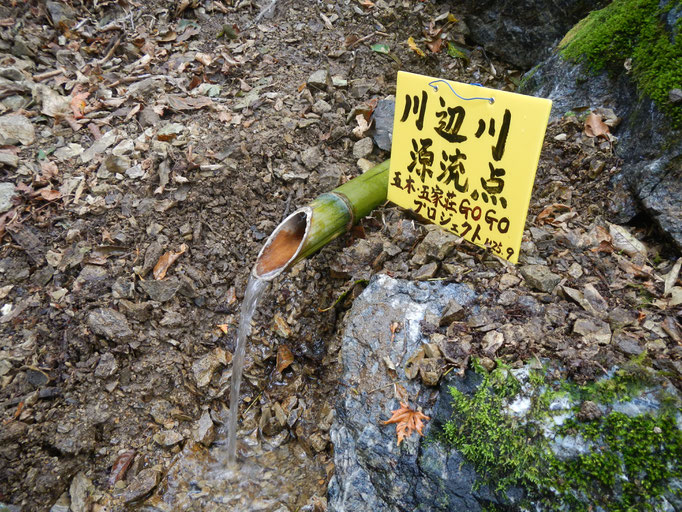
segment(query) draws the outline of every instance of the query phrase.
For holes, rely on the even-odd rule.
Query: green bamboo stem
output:
[[[265,280],[271,280],[297,262],[311,255],[348,230],[362,218],[386,201],[390,161],[386,160],[368,171],[331,191],[321,195],[307,206],[300,208],[287,217],[272,233],[261,250],[252,271],[254,277]]]

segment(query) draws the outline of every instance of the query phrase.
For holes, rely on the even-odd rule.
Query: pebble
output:
[[[447,305],[443,312],[439,322],[439,326],[444,326],[449,325],[453,322],[462,320],[464,317],[466,312],[461,304],[454,300],[450,300]]]
[[[193,363],[192,368],[195,381],[198,387],[205,387],[210,381],[214,373],[218,367],[227,363],[226,352],[220,348],[216,348]]]
[[[322,154],[318,146],[313,146],[301,152],[301,159],[305,167],[309,170],[311,170],[317,167],[322,163],[323,159]]]
[[[577,319],[574,325],[573,332],[582,335],[588,343],[597,343],[601,345],[606,345],[610,343],[611,339],[611,329],[607,323],[597,319]]]
[[[133,333],[124,315],[110,308],[100,308],[89,312],[87,319],[87,323],[92,332],[105,338],[113,342],[124,342],[131,338]]]
[[[2,182],[0,185],[0,213],[4,213],[12,208],[12,198],[15,193],[15,184],[7,182]]]
[[[682,103],[682,89],[678,88],[675,88],[669,91],[669,99],[671,103],[676,104]]]
[[[432,278],[436,275],[439,266],[437,262],[432,262],[424,265],[414,272],[413,277],[415,280],[422,281]]]
[[[140,471],[128,486],[122,495],[122,498],[125,503],[129,503],[143,498],[153,490],[159,482],[160,478],[159,472],[152,468],[148,468]]]
[[[372,153],[374,145],[371,137],[366,137],[354,143],[353,150],[353,157],[357,159],[369,157],[368,156]]]
[[[320,99],[314,103],[312,107],[312,111],[319,115],[330,112],[332,110],[332,106],[327,102],[323,100]]]
[[[215,439],[216,433],[214,425],[208,410],[205,410],[200,418],[196,423],[193,433],[193,437],[195,441],[207,447],[211,445]]]
[[[561,280],[560,276],[550,271],[548,267],[543,265],[526,265],[519,270],[528,285],[534,289],[541,292],[550,293]]]
[[[310,75],[307,81],[308,85],[316,88],[325,89],[331,81],[330,75],[328,70],[324,69],[322,70],[318,70]]]
[[[162,281],[153,280],[141,281],[140,280],[139,285],[142,289],[153,301],[162,302],[166,302],[172,299],[176,295],[182,284],[176,279],[172,278],[168,278]]]
[[[422,241],[415,250],[415,254],[412,258],[411,263],[418,265],[424,265],[428,261],[434,259],[438,261],[442,261],[453,251],[457,244],[458,237],[435,226],[428,226],[430,230]]]
[[[113,375],[118,369],[118,365],[116,361],[115,356],[110,352],[106,352],[101,356],[97,366],[94,373],[96,378],[104,379],[109,377]]]
[[[87,478],[83,472],[79,472],[73,479],[69,488],[69,492],[71,501],[71,512],[88,512],[90,504],[88,499],[94,490],[92,482]]]
[[[170,447],[182,441],[184,437],[180,433],[174,430],[163,430],[153,435],[154,441],[158,444],[165,447]]]
[[[25,145],[31,145],[35,140],[35,128],[28,118],[19,114],[9,114],[0,116],[0,145],[14,145],[18,143]]]
[[[0,166],[5,165],[10,167],[17,168],[19,163],[19,159],[17,155],[10,153],[0,152]]]

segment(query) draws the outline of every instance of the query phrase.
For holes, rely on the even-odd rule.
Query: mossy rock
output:
[[[572,28],[559,45],[560,55],[570,61],[583,63],[593,72],[607,71],[612,76],[625,72],[630,73],[640,93],[652,99],[659,109],[669,117],[676,128],[682,128],[682,104],[673,104],[669,97],[670,90],[682,86],[682,37],[680,33],[682,25],[682,4],[677,0],[614,0],[610,5],[589,15]]]
[[[516,505],[510,502],[504,510],[530,509],[539,510],[607,510],[611,511],[662,510],[671,503],[682,503],[682,493],[679,484],[682,480],[682,417],[679,412],[680,396],[662,376],[647,367],[643,358],[633,361],[610,376],[588,386],[579,386],[566,381],[545,377],[551,372],[529,369],[511,370],[500,363],[492,373],[476,366],[482,382],[472,394],[451,387],[453,418],[443,425],[438,437],[444,444],[455,447],[482,477],[477,485],[486,485],[503,495],[509,489],[525,488],[526,502]],[[600,414],[582,414],[587,402]]]

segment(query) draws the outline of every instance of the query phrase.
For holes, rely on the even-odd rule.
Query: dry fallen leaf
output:
[[[227,334],[228,328],[228,324],[217,324],[217,327],[224,333],[222,334]]]
[[[281,373],[294,362],[294,357],[290,349],[285,345],[281,345],[278,347],[277,358],[277,372]]]
[[[592,112],[588,117],[585,122],[585,134],[589,137],[597,137],[601,136],[609,140],[609,127],[602,120],[601,116]]]
[[[426,57],[426,55],[416,44],[413,37],[409,37],[407,41],[409,47],[420,56],[422,57]]]
[[[397,442],[398,446],[402,441],[402,440],[411,435],[413,431],[417,431],[420,435],[424,435],[422,431],[424,424],[421,420],[429,420],[429,417],[418,411],[412,409],[404,402],[400,402],[401,407],[393,411],[391,418],[383,422],[384,425],[394,423],[396,424]]]
[[[108,485],[111,487],[114,485],[120,480],[125,477],[126,472],[135,458],[136,451],[132,450],[128,450],[119,455],[112,467],[108,481]]]
[[[161,256],[158,261],[153,270],[153,275],[156,280],[160,280],[164,278],[170,266],[187,250],[187,244],[182,244],[179,252],[168,251]]]
[[[556,203],[546,207],[537,215],[536,220],[536,224],[541,225],[551,223],[553,223],[555,219],[555,214],[559,212],[571,212],[571,207],[560,203]]]

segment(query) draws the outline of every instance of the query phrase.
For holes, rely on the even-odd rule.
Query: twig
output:
[[[374,32],[369,34],[349,44],[346,48],[348,50],[352,48],[354,46],[371,38],[379,33],[380,32],[376,31]]]
[[[32,77],[35,82],[37,82],[45,80],[61,74],[65,74],[64,68],[60,68],[55,70],[49,71],[43,73],[37,74]]]
[[[100,60],[96,63],[100,66],[107,62],[113,55],[116,50],[120,44],[124,36],[120,35],[115,39],[115,40],[111,47],[105,56]]]

